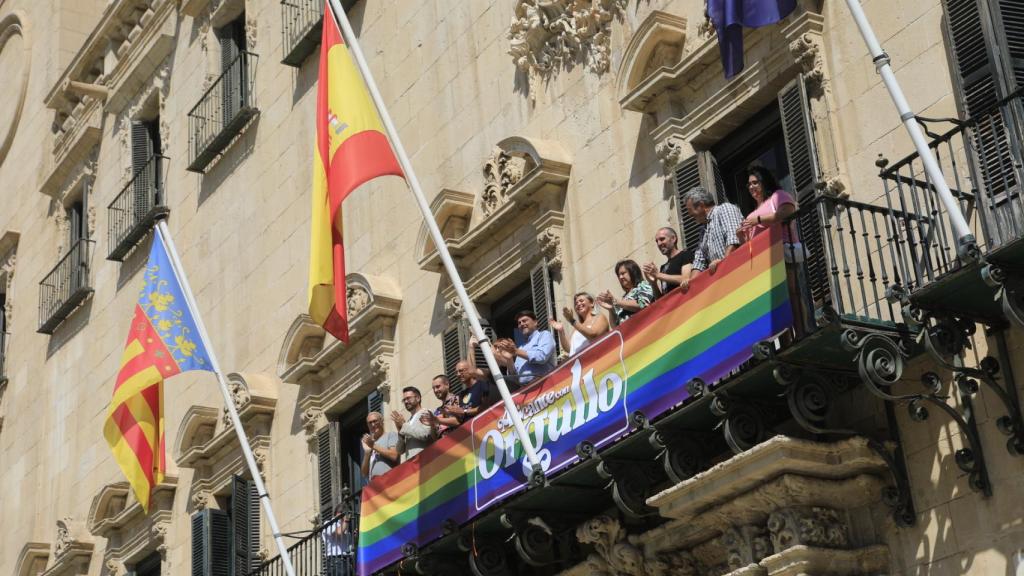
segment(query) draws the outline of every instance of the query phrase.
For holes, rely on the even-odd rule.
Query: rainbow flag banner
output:
[[[654,420],[689,398],[685,383],[697,377],[712,385],[751,358],[754,343],[773,337],[792,325],[781,234],[774,230],[759,235],[726,258],[714,275],[700,274],[685,293],[674,290],[560,366],[544,378],[513,397],[549,477],[577,462],[576,445],[587,440],[599,449],[630,433],[629,415],[637,410]],[[421,547],[440,537],[447,519],[462,524],[527,487],[529,467],[504,406],[499,403],[428,447],[415,458],[372,480],[362,491],[358,557],[359,576],[369,576],[402,558],[402,546],[409,542]]]

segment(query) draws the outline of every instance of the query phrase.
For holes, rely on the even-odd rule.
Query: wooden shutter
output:
[[[192,565],[191,576],[231,576],[231,527],[228,515],[222,511],[214,509],[204,509],[192,515],[191,520],[191,533]]]
[[[222,92],[222,127],[226,127],[241,109],[244,96],[243,92],[244,88],[243,61],[240,55],[245,47],[244,14],[239,19],[227,25],[219,31],[218,37],[221,50],[221,69],[223,76],[221,84]]]
[[[442,336],[442,349],[444,371],[449,379],[451,392],[458,395],[462,393],[463,389],[463,385],[455,369],[456,365],[462,356],[462,348],[465,344],[461,342],[462,338],[462,332],[460,325],[457,324],[450,327]]]
[[[72,203],[68,208],[67,213],[69,222],[69,246],[73,246],[77,242],[85,237],[85,232],[84,203],[80,201]]]
[[[255,485],[252,481],[235,475],[232,480],[231,515],[233,538],[232,554],[234,561],[234,576],[247,576],[249,572],[257,567],[259,563],[258,557],[260,525],[259,518],[259,498]]]
[[[688,213],[683,197],[689,190],[701,184],[698,156],[696,155],[679,163],[674,169],[674,177],[679,215],[680,230],[685,248],[692,249],[696,247],[701,238],[702,228]]]
[[[384,397],[377,389],[370,392],[367,398],[367,415],[371,412],[377,412],[383,414]]]
[[[809,254],[805,264],[812,298],[815,302],[823,302],[829,293],[828,268],[825,258],[821,222],[814,200],[820,173],[807,93],[802,74],[782,89],[778,95],[778,100],[788,162],[794,188],[793,194],[801,208],[798,220],[801,241]]]
[[[552,291],[552,284],[546,259],[542,258],[540,262],[530,272],[531,282],[532,308],[537,318],[538,330],[550,330],[549,322],[553,316],[554,301]]]
[[[131,151],[133,200],[135,223],[139,222],[152,207],[155,187],[155,175],[149,163],[156,152],[157,144],[154,140],[152,127],[147,122],[131,121]]]
[[[340,423],[336,422],[329,422],[327,426],[320,428],[317,432],[318,460],[318,480],[319,510],[321,521],[326,521],[333,517],[335,507],[340,502],[341,486],[340,453],[341,448]]]

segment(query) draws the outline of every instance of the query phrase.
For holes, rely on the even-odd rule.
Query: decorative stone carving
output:
[[[191,501],[193,510],[196,511],[204,510],[210,506],[213,500],[212,493],[207,490],[198,490],[192,494]]]
[[[705,14],[705,19],[697,26],[697,34],[700,39],[704,40],[708,40],[715,36],[716,31],[709,15]]]
[[[679,139],[671,137],[659,142],[655,146],[655,152],[662,164],[664,174],[669,175],[676,164],[681,160],[683,151],[682,143]]]
[[[489,216],[508,201],[509,190],[519,182],[532,166],[530,166],[529,157],[525,155],[513,155],[499,148],[495,148],[491,156],[486,162],[483,169],[485,184],[482,200],[482,209],[485,217]]]
[[[446,315],[452,322],[459,322],[464,316],[464,310],[461,302],[458,297],[453,297],[446,301],[444,306]]]
[[[789,49],[797,64],[800,65],[805,77],[805,84],[810,98],[820,98],[824,93],[825,77],[820,48],[815,36],[809,33],[803,33],[789,44]]]
[[[590,71],[599,74],[608,70],[610,59],[611,22],[622,15],[629,0],[517,0],[508,34],[510,42],[509,53],[518,69],[528,74],[533,85],[533,79],[551,75],[558,66],[569,67],[582,60]]]
[[[119,560],[112,558],[108,558],[105,563],[106,574],[109,576],[125,576],[127,573],[127,569],[124,563]]]
[[[57,521],[57,532],[55,541],[54,554],[56,558],[62,557],[70,548],[73,543],[73,539],[70,526],[73,521],[70,517],[66,517]]]
[[[20,237],[20,233],[13,231],[9,231],[0,236],[0,288],[5,293],[9,295],[13,294],[13,280],[17,256],[17,248]],[[8,297],[6,300],[3,312],[9,326],[13,321],[13,304],[14,298]]]
[[[645,576],[643,553],[627,540],[627,536],[618,519],[603,514],[590,519],[579,525],[576,531],[576,538],[582,544],[593,544],[596,553],[589,556],[586,561],[591,574],[614,576]]]
[[[562,265],[561,239],[559,233],[553,229],[549,228],[544,230],[537,236],[537,240],[542,256],[546,259],[549,269],[553,272],[560,270]]]
[[[308,440],[315,438],[316,430],[326,424],[326,417],[321,409],[311,407],[303,411],[300,416],[305,433]]]
[[[367,290],[362,286],[349,284],[346,288],[346,294],[348,317],[350,321],[371,303],[371,297]]]
[[[383,380],[387,380],[388,378],[390,367],[390,357],[383,354],[379,354],[371,359],[370,364],[371,373],[373,377]]]
[[[775,511],[769,517],[767,525],[775,554],[793,546],[802,545],[831,548],[845,548],[850,545],[848,527],[835,509],[821,507],[794,507]]]
[[[766,527],[760,525],[747,525],[732,528],[723,533],[721,540],[727,551],[727,565],[730,570],[737,570],[758,562],[772,554],[772,543]]]
[[[270,453],[268,449],[264,448],[253,450],[253,456],[260,476],[265,482],[267,475],[267,465],[269,461],[269,457]]]
[[[647,573],[653,576],[704,576],[709,573],[707,567],[692,553],[685,550],[668,550],[657,553],[655,557],[646,559]]]
[[[258,31],[258,21],[254,15],[247,12],[245,22],[246,47],[249,52],[254,52],[256,47],[256,43]]]
[[[380,384],[376,388],[377,392],[381,395],[385,404],[388,404],[390,401],[391,385],[390,380],[385,380]]]

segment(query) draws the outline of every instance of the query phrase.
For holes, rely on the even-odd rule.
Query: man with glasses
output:
[[[694,252],[693,263],[689,274],[684,274],[680,284],[684,291],[688,288],[690,281],[696,272],[708,271],[714,275],[719,263],[741,243],[737,233],[743,222],[743,217],[738,207],[730,203],[716,204],[715,197],[702,187],[694,187],[683,196],[682,201],[691,217],[700,225],[704,225],[704,233]]]
[[[402,402],[410,416],[408,421],[397,410],[392,412],[392,418],[399,432],[398,451],[401,455],[401,460],[405,462],[415,456],[430,444],[437,436],[436,423],[433,419],[430,411],[421,407],[422,398],[418,388],[411,386],[403,388]]]
[[[398,444],[398,435],[394,432],[384,433],[383,415],[378,412],[370,412],[367,416],[366,421],[369,432],[362,437],[363,455],[361,471],[367,481],[388,471],[397,464],[399,459]]]

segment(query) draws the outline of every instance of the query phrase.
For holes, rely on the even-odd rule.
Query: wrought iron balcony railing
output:
[[[1021,193],[1021,184],[1024,180],[1021,156],[1024,144],[1024,110],[1019,91],[985,112],[967,120],[951,119],[919,119],[931,139],[929,146],[937,158],[952,192],[984,253],[997,251],[1024,236],[1024,198]],[[905,288],[912,293],[960,269],[965,264],[957,254],[957,239],[918,153],[913,153],[890,165],[884,158],[879,160],[886,204],[896,213],[917,214],[919,218],[903,220],[894,232],[907,243],[909,262],[908,274],[904,276]],[[944,123],[953,127],[939,133],[932,130],[931,126]]]
[[[284,54],[281,63],[298,68],[316,48],[320,41],[324,3],[317,0],[281,0],[282,28],[282,43]]]
[[[93,241],[88,239],[80,239],[72,245],[68,252],[40,283],[39,320],[38,332],[51,335],[57,326],[73,312],[93,291],[90,281],[90,261]]]
[[[202,173],[206,168],[230,143],[239,132],[258,111],[255,100],[255,86],[257,55],[249,52],[241,52],[207,90],[188,114],[190,162],[186,170]]]
[[[321,526],[306,534],[296,543],[287,548],[296,576],[352,576],[356,574],[355,565],[356,535],[354,531],[357,521],[342,522],[338,520]],[[254,570],[250,571],[248,576],[282,576],[286,574],[280,554],[263,563]]]
[[[129,182],[108,207],[108,241],[110,248],[107,259],[117,261],[121,261],[146,233],[155,221],[166,216],[169,212],[165,197],[164,156],[154,155],[141,168],[137,170]]]

